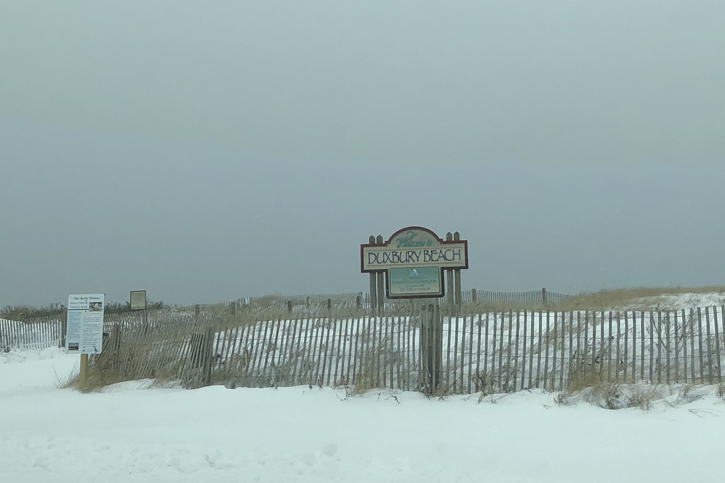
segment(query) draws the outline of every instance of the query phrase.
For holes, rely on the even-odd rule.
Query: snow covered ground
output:
[[[670,294],[664,294],[656,296],[637,298],[624,303],[620,309],[624,310],[629,309],[640,309],[644,307],[656,310],[675,310],[688,309],[702,307],[721,306],[725,305],[725,292],[713,292],[711,293],[692,293]]]
[[[303,386],[274,389],[228,389],[213,386],[197,390],[149,387],[149,381],[124,383],[90,395],[57,388],[77,368],[78,356],[67,356],[57,349],[0,353],[0,483],[95,481],[106,483],[129,482],[367,482],[641,482],[725,481],[725,471],[719,458],[725,425],[724,406],[714,387],[696,388],[684,399],[676,395],[657,402],[647,413],[639,409],[606,410],[584,402],[557,406],[554,394],[522,392],[479,399],[478,395],[451,397],[445,400],[427,399],[419,393],[370,392],[363,396],[347,397],[344,390]]]

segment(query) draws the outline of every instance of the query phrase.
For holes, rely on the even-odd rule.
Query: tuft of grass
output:
[[[359,372],[355,374],[354,384],[347,386],[351,388],[349,392],[351,396],[363,394],[372,389],[378,388],[379,384],[376,368],[379,363],[382,348],[376,349],[368,349],[363,353]]]
[[[656,386],[642,388],[635,387],[628,396],[626,394],[627,402],[629,407],[637,407],[644,411],[647,411],[652,408],[652,405],[655,400],[660,398]]]
[[[723,400],[725,400],[725,382],[722,382],[717,385],[716,393],[719,398]]]
[[[475,387],[479,393],[480,391],[479,401],[486,396],[502,391],[496,389],[500,387],[498,380],[492,373],[484,373],[477,371],[474,376]]]
[[[689,383],[687,384],[683,384],[679,389],[676,401],[679,404],[687,404],[699,400],[703,398],[703,394],[696,394],[695,391],[699,386],[693,383]],[[719,388],[718,393],[719,395]]]
[[[596,367],[587,364],[581,368],[573,370],[570,375],[571,378],[567,387],[567,393],[570,395],[588,388],[592,388],[601,385],[603,382],[602,376],[598,371]]]
[[[77,387],[79,375],[75,373],[76,366],[75,365],[69,374],[63,378],[60,377],[54,367],[53,368],[54,373],[57,381],[56,387],[60,389],[65,389]]]

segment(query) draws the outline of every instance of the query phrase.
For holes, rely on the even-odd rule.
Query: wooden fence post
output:
[[[420,329],[419,333],[420,355],[420,373],[419,390],[429,394],[435,393],[441,387],[442,379],[442,367],[443,329],[440,311],[440,306],[431,304],[428,305],[422,304],[420,308]]]
[[[384,281],[384,272],[377,272],[377,306],[380,312],[382,312],[384,308],[386,296]],[[377,245],[383,245],[383,238],[380,234],[377,237]]]
[[[542,302],[544,306],[546,306],[548,305],[547,300],[547,296],[546,289],[544,288],[542,288]]]
[[[455,293],[454,276],[452,270],[446,270],[446,284],[447,286],[446,301],[449,308],[452,308],[455,303]],[[453,236],[451,232],[446,233],[446,241],[453,241]]]
[[[442,359],[443,337],[443,323],[439,305],[436,303],[433,307],[434,320],[435,338],[433,346],[435,358],[435,371],[434,388],[437,392],[441,387],[442,381]]]
[[[61,320],[61,331],[60,348],[65,348],[66,346],[67,321],[67,310],[64,310],[63,313]]]
[[[358,293],[358,294],[356,297],[356,309],[359,310],[362,308],[362,293]]]
[[[368,275],[370,275],[370,308],[373,309],[377,308],[378,301],[377,288],[377,272],[372,272]],[[376,242],[376,237],[371,235],[369,238],[369,244],[374,245]]]
[[[292,302],[293,301],[289,300],[287,302],[287,311],[290,313],[292,313],[293,309]]]
[[[112,329],[111,337],[112,367],[112,372],[114,375],[118,375],[120,371],[120,363],[121,335],[121,327],[119,324],[115,324]]]
[[[421,368],[421,379],[419,383],[421,392],[428,393],[432,392],[433,370],[430,363],[430,345],[429,341],[431,330],[431,322],[425,305],[421,306],[420,316],[421,322],[419,336]]]
[[[456,306],[460,306],[462,302],[462,298],[461,275],[461,270],[459,269],[454,270],[455,286],[455,299],[454,301]],[[456,242],[460,241],[460,236],[459,232],[454,232],[453,238]]]
[[[211,385],[212,381],[213,346],[214,342],[214,330],[211,326],[207,328],[206,333],[204,339],[204,363],[203,372],[204,376],[203,380],[205,386]]]
[[[87,384],[88,362],[88,354],[82,353],[80,356],[80,363],[79,386],[79,390],[84,391]]]
[[[472,296],[472,302],[473,304],[477,304],[477,292],[475,288],[471,290]]]

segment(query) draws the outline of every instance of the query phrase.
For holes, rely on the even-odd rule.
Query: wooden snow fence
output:
[[[724,307],[706,307],[672,311],[561,311],[532,310],[447,314],[435,303],[418,303],[407,314],[378,315],[370,311],[359,316],[335,315],[333,309],[325,315],[288,314],[284,316],[253,318],[195,310],[189,314],[165,311],[133,312],[106,316],[103,354],[89,358],[106,383],[147,378],[181,382],[186,388],[220,384],[230,387],[271,387],[300,385],[345,387],[358,392],[376,388],[421,391],[432,394],[500,393],[536,388],[548,391],[563,391],[591,386],[599,382],[632,383],[721,383],[725,324]],[[59,343],[62,321],[52,320],[36,323],[0,321],[0,347],[40,347]]]
[[[43,349],[51,347],[57,347],[61,345],[62,333],[62,320],[57,317],[42,317],[27,321],[20,321],[0,319],[0,351],[8,352],[13,349]]]

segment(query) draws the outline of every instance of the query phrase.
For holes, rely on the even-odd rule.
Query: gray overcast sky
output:
[[[470,242],[470,270],[463,274],[465,287],[509,291],[545,288],[568,292],[635,285],[700,285],[725,283],[723,207],[725,203],[725,1],[492,2],[338,1],[275,2],[91,1],[40,2],[0,0],[0,305],[63,301],[69,293],[101,291],[111,300],[126,300],[129,290],[145,288],[152,299],[179,303],[214,302],[255,295],[351,292],[366,290],[367,277],[359,273],[359,246],[371,233],[387,236],[405,225],[424,225],[441,234],[457,230]]]

